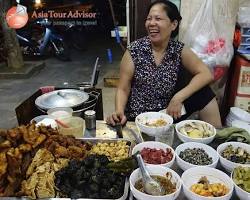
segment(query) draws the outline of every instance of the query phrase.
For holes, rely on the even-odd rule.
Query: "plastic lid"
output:
[[[49,115],[55,117],[68,117],[72,116],[73,110],[72,108],[68,107],[56,107],[58,108],[53,108],[48,110],[47,113]]]
[[[86,115],[91,116],[96,114],[97,113],[93,110],[88,110],[83,113]]]

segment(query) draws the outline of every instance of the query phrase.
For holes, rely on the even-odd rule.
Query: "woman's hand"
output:
[[[123,125],[126,123],[127,119],[123,112],[116,112],[106,118],[106,123],[110,125],[114,126],[118,123],[122,123],[120,124]]]
[[[177,119],[181,117],[181,111],[183,104],[181,98],[179,98],[176,94],[171,100],[166,109],[167,113],[173,117],[175,119]]]

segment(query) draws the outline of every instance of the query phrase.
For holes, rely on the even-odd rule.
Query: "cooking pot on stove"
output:
[[[94,109],[99,95],[99,93],[93,91],[89,93],[87,93],[81,90],[73,89],[60,89],[62,90],[57,90],[47,93],[44,94],[40,96],[35,100],[35,104],[39,110],[46,113],[48,109],[59,107],[71,107],[73,110],[73,115],[76,116],[84,116],[82,115],[84,111],[90,109]]]

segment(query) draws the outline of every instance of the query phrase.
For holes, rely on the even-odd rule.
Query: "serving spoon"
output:
[[[161,196],[165,194],[165,190],[160,184],[158,181],[156,181],[152,178],[147,170],[141,155],[139,152],[137,155],[136,153],[136,158],[140,169],[142,174],[142,180],[144,189],[146,193],[155,196]]]

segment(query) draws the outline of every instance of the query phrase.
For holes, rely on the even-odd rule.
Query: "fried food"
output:
[[[6,153],[2,152],[0,154],[0,180],[2,180],[2,179],[6,173],[7,172],[7,168],[8,164],[7,162]]]
[[[55,172],[68,165],[68,159],[61,159],[55,160],[54,156],[48,150],[43,148],[38,150],[27,172],[27,180],[22,181],[22,194],[32,199],[43,198],[52,198],[56,196],[54,179],[55,177]]]
[[[70,157],[74,159],[75,158],[82,158],[82,159],[86,157],[86,151],[84,147],[84,149],[76,146],[71,145],[73,146],[68,146],[68,149]]]
[[[32,161],[32,162],[29,167],[26,173],[26,177],[29,177],[36,169],[38,167],[42,165],[47,162],[52,162],[54,161],[54,157],[48,150],[44,149],[39,149],[36,154]]]
[[[7,134],[7,130],[4,129],[0,129],[0,136],[5,138]]]
[[[6,197],[19,196],[27,196],[34,198],[55,197],[54,184],[54,173],[67,165],[69,159],[82,159],[86,157],[88,150],[90,150],[90,145],[82,141],[76,139],[72,136],[64,136],[59,134],[57,130],[42,125],[37,127],[36,127],[34,123],[24,126],[24,125],[8,130],[0,130],[1,141],[0,142],[0,196]]]
[[[63,158],[56,159],[56,162],[53,162],[52,165],[52,169],[56,172],[65,167],[68,166],[69,160],[69,159],[64,158]]]
[[[76,139],[72,136],[57,135],[53,135],[49,137],[44,144],[44,147],[50,151],[56,158],[66,158],[77,159],[81,159],[85,158],[87,154],[88,144],[82,141],[80,141]]]
[[[32,150],[32,146],[29,144],[22,144],[18,146],[20,152],[22,153],[26,153],[31,151]]]
[[[54,151],[54,154],[56,158],[64,157],[65,158],[70,157],[69,150],[68,152],[67,148],[64,147],[59,145],[58,143]]]
[[[4,149],[12,147],[11,146],[11,142],[7,140],[3,141],[1,144],[0,142],[0,147],[1,151]]]

